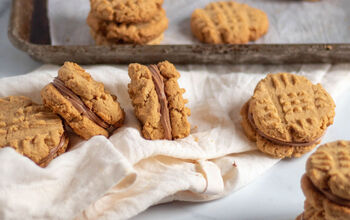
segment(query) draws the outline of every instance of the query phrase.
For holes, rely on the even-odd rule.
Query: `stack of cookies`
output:
[[[299,157],[303,154],[313,149],[320,141],[328,126],[332,124],[335,114],[335,105],[333,99],[323,88],[320,84],[314,85],[306,78],[302,76],[286,73],[279,73],[277,74],[269,74],[257,84],[253,95],[243,107],[241,111],[242,121],[242,127],[248,138],[255,142],[259,150],[271,156],[279,158],[292,157]]]
[[[163,0],[90,0],[91,10],[87,18],[87,23],[90,27],[91,36],[95,39],[96,44],[101,45],[130,44],[158,44],[163,40],[164,32],[168,26],[168,20],[164,9],[162,8]]]
[[[299,220],[303,219],[306,220],[317,219],[317,220],[350,219],[350,141],[335,141],[337,142],[328,143],[319,147],[317,151],[311,155],[306,164],[306,174],[302,177],[301,184],[303,192],[306,198],[304,205],[304,212],[296,219]]]

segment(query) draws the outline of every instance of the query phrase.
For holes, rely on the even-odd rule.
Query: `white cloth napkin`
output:
[[[120,102],[126,113],[125,125],[119,129],[108,139],[98,136],[84,142],[76,136],[72,136],[71,141],[73,149],[55,159],[44,169],[37,166],[30,160],[20,155],[10,148],[0,148],[0,219],[124,219],[134,216],[153,205],[174,200],[193,201],[205,201],[219,198],[239,189],[255,179],[278,161],[259,152],[253,143],[246,138],[240,125],[240,108],[252,94],[256,83],[268,73],[285,71],[292,72],[307,76],[314,83],[320,82],[333,97],[339,96],[350,84],[350,64],[328,65],[314,65],[264,66],[259,65],[241,66],[222,65],[202,66],[190,65],[177,67],[181,74],[179,81],[180,86],[186,89],[185,98],[189,99],[188,107],[192,109],[192,115],[189,119],[192,126],[190,137],[174,141],[147,141],[140,136],[140,125],[134,115],[127,91],[128,78],[126,66],[87,66],[86,70],[91,73],[95,80],[103,82],[108,90],[117,95]],[[40,90],[57,75],[58,66],[46,65],[30,74],[9,78],[0,79],[0,96],[23,95],[30,97],[35,101],[40,102]]]
[[[236,0],[237,2],[249,4],[266,12],[268,16],[270,25],[268,33],[264,37],[252,43],[350,43],[349,13],[350,7],[350,0],[325,0],[314,2],[299,0],[295,1],[279,0]],[[94,42],[90,34],[89,26],[86,23],[86,18],[89,12],[90,8],[89,0],[71,0],[67,1],[57,0],[49,0],[48,5],[51,37],[53,45],[93,45]],[[169,19],[169,27],[165,32],[164,41],[160,44],[197,44],[200,42],[192,36],[190,25],[190,18],[193,11],[197,8],[202,8],[214,0],[164,0],[164,8]]]

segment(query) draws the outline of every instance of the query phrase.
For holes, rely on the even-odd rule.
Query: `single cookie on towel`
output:
[[[254,91],[254,95],[250,99],[249,104],[245,104],[241,111],[243,128],[246,134],[251,140],[256,141],[257,147],[263,152],[275,157],[281,158],[288,157],[299,157],[303,154],[312,150],[320,141],[328,126],[333,123],[335,112],[335,105],[333,100],[320,84],[314,85],[309,80],[302,76],[286,73],[280,73],[276,74],[270,74],[258,83]],[[254,130],[256,135],[254,138]]]
[[[342,198],[332,194],[326,191],[315,186],[306,173],[302,178],[301,183],[302,190],[306,198],[306,200],[313,208],[320,217],[319,219],[333,220],[334,219],[350,219],[350,200],[346,200]],[[312,219],[314,213],[306,211],[303,216],[305,220]]]
[[[267,32],[269,24],[267,15],[262,11],[258,9],[250,7],[250,6],[232,1],[226,2],[214,2],[210,3],[203,9],[196,9],[193,13],[191,19],[191,27],[193,35],[201,41],[201,42],[215,44],[243,44],[248,42],[257,40]]]
[[[183,99],[182,94],[186,91],[180,88],[177,81],[180,76],[174,65],[166,61],[153,65],[146,66],[135,63],[129,65],[129,74],[131,81],[128,86],[129,90],[128,91],[134,107],[136,116],[140,121],[142,125],[142,133],[143,137],[150,140],[163,139],[169,140],[187,137],[190,132],[190,125],[187,118],[190,114],[190,109],[185,107],[187,100]]]
[[[65,62],[63,66],[59,69],[58,76],[52,82],[42,89],[41,94],[44,105],[45,105],[61,116],[73,130],[77,134],[85,139],[88,139],[96,135],[103,135],[108,137],[110,132],[118,127],[122,126],[124,119],[124,112],[121,108],[117,100],[117,97],[106,91],[103,84],[92,79],[89,73],[85,72],[85,70],[75,63]]]
[[[168,27],[168,20],[166,16],[165,10],[161,9],[156,16],[149,21],[145,23],[136,23],[130,24],[110,22],[99,19],[90,12],[87,18],[87,24],[90,26],[93,37],[96,34],[102,36],[110,42],[115,42],[115,44],[121,43],[140,44],[146,44],[159,38]]]
[[[154,17],[158,14],[161,9],[164,0],[90,0],[91,12],[98,18],[102,20],[109,21],[113,21],[119,23],[142,23],[150,21]]]
[[[37,104],[33,102],[28,98],[23,96],[11,96],[4,98],[0,98],[0,148],[9,146],[15,149],[19,153],[29,158],[40,166],[45,167],[52,159],[65,152],[69,141],[64,132],[64,128],[61,119],[47,108],[42,105]]]

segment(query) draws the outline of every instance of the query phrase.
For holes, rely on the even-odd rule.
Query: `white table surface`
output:
[[[195,219],[199,220],[212,219],[234,219],[241,220],[245,219],[258,220],[293,220],[303,209],[304,197],[300,188],[300,179],[305,170],[305,162],[309,154],[297,159],[283,160],[265,173],[254,182],[239,191],[219,200],[205,203],[194,203],[176,202],[153,207],[133,218],[135,220],[148,220],[161,219],[178,220]],[[18,50],[12,46],[7,37],[7,27],[9,14],[10,0],[0,0],[0,78],[24,74],[33,70],[42,65],[40,63],[33,60],[24,52]],[[348,109],[350,101],[350,89],[343,98],[334,101],[337,103],[335,123],[329,128],[327,133],[323,140],[323,143],[340,139],[350,139],[350,123],[348,123]]]

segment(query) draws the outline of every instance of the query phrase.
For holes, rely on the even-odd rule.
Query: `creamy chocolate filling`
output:
[[[327,189],[321,189],[317,187],[317,186],[313,184],[313,182],[309,179],[310,182],[313,187],[314,187],[315,191],[319,191],[318,192],[323,195],[329,200],[341,206],[345,206],[349,208],[350,208],[350,200],[342,198],[333,194]]]
[[[52,83],[55,88],[69,101],[70,101],[73,106],[82,114],[98,125],[106,129],[110,129],[113,125],[110,125],[105,122],[92,111],[86,106],[83,102],[75,93],[65,86],[65,84],[59,79],[57,78],[56,77]]]
[[[252,113],[250,113],[249,108],[247,110],[248,120],[253,129],[261,136],[273,143],[278,145],[287,146],[300,147],[304,147],[309,146],[315,144],[319,141],[320,141],[323,136],[324,135],[322,135],[314,140],[309,142],[292,142],[282,141],[269,136],[263,133],[256,125],[254,121]]]
[[[172,140],[171,128],[167,97],[165,94],[163,78],[157,66],[158,65],[149,65],[148,67],[150,71],[152,74],[152,79],[154,83],[156,91],[160,105],[160,109],[159,109],[161,116],[160,120],[164,130],[164,135],[165,139]]]
[[[39,165],[42,164],[46,163],[49,160],[54,157],[54,156],[65,144],[67,138],[64,132],[63,135],[61,137],[59,144],[55,147],[51,149],[48,156],[42,159],[39,163]]]

